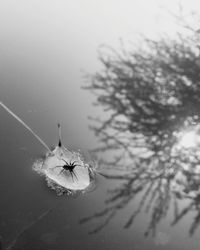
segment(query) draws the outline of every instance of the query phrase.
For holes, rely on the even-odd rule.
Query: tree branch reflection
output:
[[[188,214],[192,211],[195,215],[194,219],[191,225],[189,232],[192,236],[200,223],[200,192],[199,188],[200,180],[200,173],[196,173],[195,171],[200,170],[200,166],[190,162],[188,169],[192,169],[193,171],[185,170],[182,166],[180,161],[180,165],[173,163],[177,159],[172,158],[173,165],[169,162],[157,162],[149,168],[149,161],[146,162],[142,161],[143,166],[139,163],[126,175],[115,174],[105,175],[107,179],[119,181],[123,181],[124,182],[117,187],[109,191],[107,200],[105,202],[106,208],[87,218],[82,219],[80,223],[84,223],[94,219],[103,219],[103,223],[102,223],[90,233],[96,233],[103,229],[117,213],[118,211],[123,209],[139,195],[140,199],[136,207],[127,221],[124,226],[124,228],[130,228],[134,222],[135,218],[142,210],[150,214],[151,218],[150,222],[144,235],[155,234],[157,225],[167,216],[170,206],[173,210],[173,220],[171,225],[175,225]],[[184,207],[179,205],[184,201],[186,201]]]
[[[150,214],[151,220],[144,235],[154,234],[159,223],[167,216],[169,209],[173,209],[173,220],[171,225],[175,225],[191,212],[195,215],[189,230],[190,235],[194,234],[200,223],[200,155],[199,151],[200,141],[200,118],[199,114],[200,106],[200,56],[199,47],[200,33],[183,25],[187,31],[187,35],[177,34],[176,39],[162,38],[158,41],[143,38],[142,46],[129,51],[123,47],[120,52],[107,47],[101,51],[100,60],[103,66],[103,70],[86,77],[90,84],[85,88],[97,94],[97,105],[103,106],[106,119],[92,118],[94,132],[100,139],[100,146],[93,151],[98,154],[104,153],[101,162],[107,169],[120,170],[117,174],[107,174],[107,179],[119,181],[118,187],[109,191],[105,209],[87,218],[81,220],[81,224],[97,218],[104,220],[92,233],[97,233],[109,223],[117,213],[131,203],[136,197],[140,197],[139,203],[123,227],[130,228],[138,214],[143,210]],[[193,142],[187,145],[188,131],[194,131]]]

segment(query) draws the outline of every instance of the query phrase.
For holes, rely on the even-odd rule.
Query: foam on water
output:
[[[53,189],[59,194],[67,193],[82,192],[89,191],[93,187],[95,174],[94,169],[87,163],[83,159],[80,153],[70,151],[62,145],[61,132],[61,126],[62,125],[58,124],[59,139],[58,147],[57,145],[54,150],[51,150],[45,142],[18,116],[10,109],[4,104],[0,100],[0,106],[7,112],[27,129],[48,151],[44,159],[39,159],[35,161],[33,165],[33,169],[38,173],[45,176],[48,186]],[[65,168],[62,167],[65,166]]]
[[[77,192],[85,192],[91,190],[94,184],[94,180],[95,176],[94,171],[89,164],[85,163],[80,153],[78,152],[72,152],[68,150],[62,146],[61,147],[57,146],[51,153],[47,153],[44,159],[39,159],[35,161],[33,165],[33,169],[38,173],[45,176],[48,186],[56,191],[56,193],[60,195],[60,194],[67,193],[69,194]],[[73,170],[74,174],[72,177],[71,172],[67,170],[61,171],[64,169],[61,167],[65,165],[64,159],[67,162],[76,162],[76,166]]]

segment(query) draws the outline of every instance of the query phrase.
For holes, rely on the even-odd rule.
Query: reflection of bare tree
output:
[[[129,52],[123,48],[120,53],[110,48],[100,54],[100,60],[104,66],[103,70],[89,77],[89,84],[86,88],[94,92],[97,96],[97,105],[104,107],[104,111],[108,114],[106,120],[94,119],[93,129],[100,139],[101,144],[95,152],[110,152],[111,158],[103,163],[116,169],[126,169],[128,174],[109,174],[107,178],[124,181],[119,187],[110,191],[105,210],[97,212],[94,216],[81,220],[85,222],[94,218],[104,218],[104,222],[94,232],[101,230],[116,214],[120,210],[129,204],[139,194],[141,198],[137,208],[125,224],[125,228],[129,228],[133,223],[137,214],[143,209],[151,213],[151,220],[146,233],[155,232],[157,224],[166,216],[170,206],[173,206],[174,212],[173,226],[191,211],[197,214],[189,230],[192,235],[200,222],[200,193],[199,189],[200,179],[200,156],[197,145],[191,149],[179,144],[181,131],[189,129],[195,131],[197,138],[200,134],[198,125],[200,121],[199,111],[200,107],[200,50],[199,46],[200,36],[199,32],[186,25],[187,35],[177,34],[177,39],[171,40],[166,38],[158,41],[152,41],[145,38],[141,47]],[[183,201],[187,201],[184,208],[180,209],[178,204]]]
[[[178,170],[173,171],[171,168],[167,169],[162,164],[163,169],[159,171],[156,169],[149,169],[147,164],[143,166],[136,164],[132,171],[127,176],[115,175],[110,174],[106,176],[109,179],[121,181],[123,180],[123,184],[109,192],[109,198],[105,201],[106,207],[104,210],[100,211],[89,217],[81,220],[82,223],[98,218],[103,219],[103,223],[93,230],[92,233],[96,233],[106,226],[112,218],[116,215],[118,211],[126,207],[136,196],[140,196],[140,201],[130,217],[124,226],[125,228],[129,228],[133,223],[135,218],[142,210],[151,214],[151,219],[145,234],[148,235],[150,232],[155,234],[156,228],[160,221],[166,216],[170,207],[170,205],[174,212],[172,225],[174,225],[190,212],[193,211],[196,215],[190,229],[190,234],[192,235],[199,224],[200,220],[200,214],[199,210],[200,206],[200,192],[199,188],[200,180],[200,173],[195,173],[194,169],[197,170],[196,165],[191,164],[189,168],[193,168],[193,172],[180,167]],[[186,201],[184,207],[178,208],[182,201]]]

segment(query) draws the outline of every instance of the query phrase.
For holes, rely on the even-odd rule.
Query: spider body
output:
[[[58,124],[58,128],[59,136],[58,145],[53,149],[49,147],[22,119],[13,112],[5,105],[0,101],[0,106],[27,129],[48,151],[44,159],[36,160],[33,166],[35,171],[39,173],[44,175],[47,179],[49,185],[58,191],[60,194],[60,187],[66,190],[74,191],[82,191],[89,187],[93,179],[90,178],[90,176],[93,172],[88,164],[85,164],[83,160],[81,160],[79,152],[72,152],[62,145],[61,130],[61,126],[62,125]],[[70,158],[72,160],[66,160]],[[56,168],[59,171],[55,171]],[[0,249],[1,247],[1,241],[0,243]],[[54,187],[55,183],[56,184],[55,188]]]
[[[69,171],[70,174],[73,180],[75,179],[73,177],[75,176],[77,180],[78,180],[78,179],[74,171],[74,168],[77,166],[82,166],[78,164],[76,164],[76,161],[72,161],[74,162],[70,161],[69,163],[63,159],[62,159],[65,163],[65,165],[61,166],[55,166],[57,167],[61,167],[62,169],[60,172],[60,174],[66,172],[64,171]]]

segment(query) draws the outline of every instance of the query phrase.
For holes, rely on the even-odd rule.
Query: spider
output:
[[[62,166],[55,166],[57,167],[61,167],[62,169],[60,172],[60,174],[66,172],[64,171],[69,171],[72,178],[72,180],[74,180],[73,176],[75,176],[77,180],[78,180],[78,179],[74,171],[74,168],[77,166],[82,166],[78,164],[77,165],[75,160],[74,162],[70,161],[69,163],[63,159],[62,159],[66,164]]]

